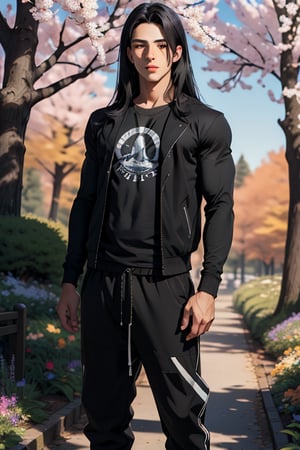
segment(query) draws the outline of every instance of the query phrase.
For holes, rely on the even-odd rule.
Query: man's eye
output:
[[[167,48],[167,44],[165,43],[161,43],[163,44],[159,44],[159,48],[162,49],[163,49]]]

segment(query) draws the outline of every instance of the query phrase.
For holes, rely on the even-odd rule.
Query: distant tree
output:
[[[284,257],[285,238],[287,225],[288,205],[288,175],[287,166],[284,156],[284,150],[282,149],[278,152],[269,152],[268,157],[255,171],[246,177],[244,183],[240,188],[235,190],[235,208],[236,216],[233,249],[247,260],[256,259],[262,261],[265,268],[266,272],[270,271],[275,263],[282,265]]]
[[[248,163],[245,159],[244,155],[241,155],[239,159],[236,164],[236,169],[235,184],[235,188],[238,188],[242,186],[246,177],[251,173],[250,167]]]
[[[41,184],[40,174],[39,171],[33,168],[25,169],[24,175],[24,185],[22,193],[22,214],[32,214],[38,216],[44,216],[43,203],[43,194]]]
[[[78,187],[79,179],[79,170],[83,160],[84,152],[83,134],[88,117],[93,110],[107,104],[111,97],[112,90],[103,86],[107,78],[102,75],[93,72],[86,80],[72,84],[67,88],[41,103],[34,108],[29,122],[26,142],[27,152],[27,162],[29,166],[45,170],[50,176],[52,180],[52,196],[48,218],[57,221],[63,185],[68,177],[68,188]],[[62,78],[65,74],[63,66],[60,70]]]
[[[51,206],[48,218],[54,221],[57,221],[57,216],[63,179],[76,169],[79,170],[79,164],[83,159],[83,144],[72,141],[72,130],[65,125],[60,123],[58,119],[52,116],[48,116],[47,124],[48,122],[47,131],[51,132],[52,136],[45,135],[38,133],[29,135],[27,142],[29,158],[29,163],[42,167],[52,178],[52,195]],[[29,154],[32,153],[36,154],[39,150],[40,158]]]

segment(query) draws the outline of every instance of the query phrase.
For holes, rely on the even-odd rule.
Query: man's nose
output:
[[[154,46],[150,44],[150,45],[146,47],[145,54],[146,59],[151,61],[151,60],[155,59],[155,51]]]

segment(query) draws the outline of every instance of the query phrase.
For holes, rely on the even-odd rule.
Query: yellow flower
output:
[[[60,348],[64,348],[66,346],[66,342],[64,338],[59,338],[58,341],[58,347]]]
[[[58,334],[62,331],[61,330],[60,328],[55,328],[55,326],[51,324],[48,324],[46,330],[50,333]]]

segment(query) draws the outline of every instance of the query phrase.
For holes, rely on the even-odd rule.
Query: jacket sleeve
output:
[[[199,157],[199,173],[202,186],[202,191],[206,204],[204,209],[205,213],[205,223],[203,233],[204,259],[203,264],[203,268],[198,289],[209,293],[216,297],[221,279],[221,275],[223,271],[223,266],[226,260],[231,246],[233,231],[234,214],[233,211],[233,192],[235,168],[230,149],[231,141],[231,130],[224,116],[220,113],[215,119],[203,132],[201,140],[201,149]]]
[[[86,127],[84,139],[86,151],[81,173],[81,177],[79,189],[70,212],[69,225],[68,245],[66,257],[63,266],[64,268],[63,281],[77,285],[78,279],[82,272],[86,261],[86,248],[90,219],[93,209],[96,197],[98,177],[97,138],[97,130],[92,114],[89,119]]]

